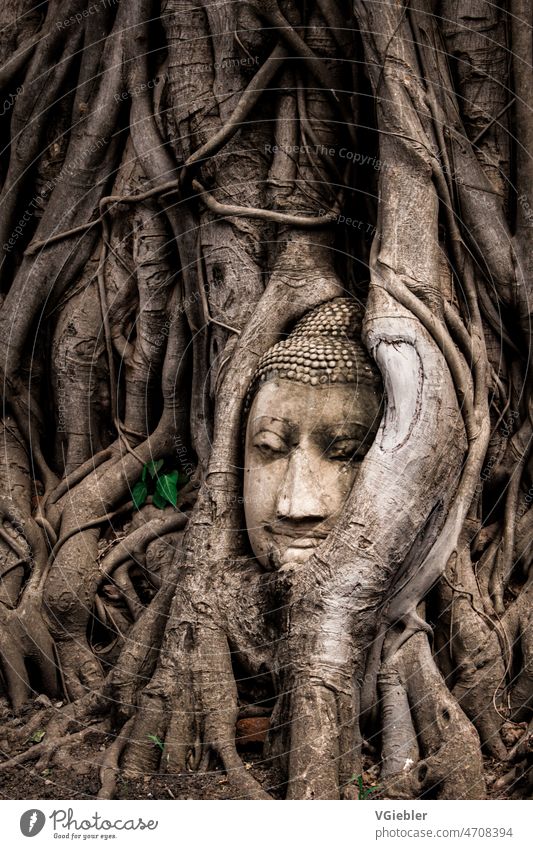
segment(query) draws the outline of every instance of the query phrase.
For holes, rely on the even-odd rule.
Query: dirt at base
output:
[[[39,799],[66,800],[96,799],[100,787],[99,774],[99,763],[105,749],[113,739],[106,740],[101,734],[100,739],[57,751],[55,764],[39,772],[34,763],[23,764],[6,775],[0,774],[0,800],[35,800]],[[222,768],[215,768],[210,772],[173,774],[155,773],[136,779],[118,777],[116,799],[123,800],[147,799],[164,800],[234,800],[239,798],[235,788]],[[263,760],[260,748],[254,747],[240,752],[245,766],[268,793],[276,799],[283,799],[287,790],[279,770]],[[489,799],[528,798],[528,793],[516,785],[504,788],[499,793],[491,789],[495,781],[506,773],[510,766],[485,758],[485,770]],[[365,756],[365,785],[374,783],[379,767]]]
[[[0,775],[0,799],[96,799],[100,787],[98,762],[102,753],[99,745],[84,744],[68,755],[60,756],[62,761],[70,760],[69,764],[52,766],[39,773],[30,765],[22,765],[8,775]],[[174,799],[207,800],[235,800],[239,797],[223,769],[215,769],[208,773],[153,774],[137,779],[118,778],[116,799],[128,800],[144,799],[170,800]],[[245,764],[251,773],[274,798],[283,798],[285,791],[281,778],[275,769],[264,764],[259,751],[241,752]]]
[[[72,764],[70,768],[54,766],[40,774],[28,767],[22,767],[8,776],[0,777],[0,799],[25,799],[96,799],[99,788],[98,767],[90,758],[98,755],[84,747],[84,752],[76,752],[77,768]],[[118,778],[116,799],[128,800],[143,799],[170,800],[235,800],[238,796],[223,770],[216,770],[206,773],[190,773],[173,775],[163,774],[151,774],[138,779]],[[256,753],[245,753],[245,763],[250,764],[251,773],[272,796],[279,799],[284,797],[285,789],[275,771],[261,763],[260,755]],[[505,772],[505,767],[488,760],[486,765],[487,777],[500,776]],[[489,798],[513,798],[512,792],[489,793]]]

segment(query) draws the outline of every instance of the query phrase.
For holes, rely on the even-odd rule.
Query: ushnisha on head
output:
[[[312,310],[298,322],[288,337],[268,350],[260,360],[251,381],[245,401],[246,422],[244,472],[244,503],[246,523],[252,551],[266,569],[277,569],[288,563],[304,562],[331,530],[356,477],[359,466],[374,439],[381,416],[383,392],[380,374],[360,342],[363,308],[352,298],[336,298]]]

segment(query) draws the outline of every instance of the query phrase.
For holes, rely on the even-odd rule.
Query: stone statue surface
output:
[[[260,359],[250,385],[245,405],[246,419],[244,474],[244,502],[246,527],[253,552],[264,569],[278,569],[289,563],[304,563],[331,530],[357,475],[359,467],[375,436],[379,424],[383,393],[380,375],[360,341],[363,308],[353,298],[336,298],[312,310],[299,321],[287,338],[271,347]]]

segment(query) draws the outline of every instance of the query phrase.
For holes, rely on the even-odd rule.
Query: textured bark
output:
[[[0,7],[0,120],[7,142],[0,158],[1,200],[0,368],[3,396],[0,442],[0,700],[18,715],[38,693],[70,701],[47,725],[46,742],[25,751],[16,716],[7,731],[19,747],[0,767],[3,774],[30,760],[47,765],[59,747],[98,728],[116,735],[102,760],[100,799],[114,795],[117,775],[225,769],[236,798],[271,798],[242,760],[238,721],[256,717],[268,732],[263,753],[287,799],[354,799],[371,751],[382,798],[485,798],[484,756],[517,763],[500,781],[526,796],[530,733],[508,752],[503,723],[530,722],[533,706],[531,384],[529,373],[533,151],[531,10],[525,1],[330,2],[136,0],[102,3],[90,14],[88,0],[53,0],[42,7],[20,0]],[[363,344],[383,375],[382,421],[333,530],[306,562],[266,573],[252,555],[242,506],[243,414],[247,389],[260,357],[314,307],[339,296],[355,297],[364,305]],[[180,491],[161,503],[161,485],[168,474]],[[35,730],[29,717],[25,742]]]

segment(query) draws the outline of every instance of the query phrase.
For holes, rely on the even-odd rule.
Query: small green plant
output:
[[[151,461],[143,466],[141,478],[134,486],[132,492],[132,500],[135,508],[139,509],[146,501],[149,495],[152,495],[152,502],[156,508],[163,509],[169,504],[176,507],[179,487],[188,481],[188,477],[175,470],[159,475],[164,464],[164,460]]]
[[[370,798],[371,794],[379,790],[378,786],[366,788],[364,786],[362,774],[357,776],[353,775],[350,779],[350,782],[354,782],[357,783],[358,789],[358,800],[366,800]]]
[[[163,752],[164,750],[164,744],[157,735],[152,734],[148,734],[148,739],[157,747]]]
[[[29,739],[30,741],[31,742],[37,744],[41,742],[44,737],[47,731],[40,729],[34,732]]]

